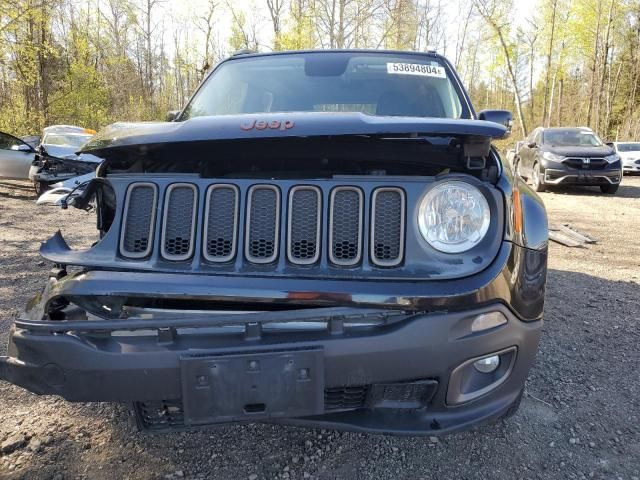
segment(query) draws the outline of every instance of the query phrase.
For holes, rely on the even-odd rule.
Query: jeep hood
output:
[[[504,126],[488,121],[431,118],[374,116],[358,113],[297,112],[293,113],[280,113],[233,115],[198,117],[182,122],[117,123],[105,128],[84,145],[81,152],[90,153],[105,158],[118,151],[127,150],[145,151],[147,146],[173,143],[206,142],[222,140],[236,140],[291,137],[353,136],[404,136],[411,137],[422,136],[457,137],[463,139],[464,143],[483,144],[488,148],[491,139],[504,137],[506,130]]]

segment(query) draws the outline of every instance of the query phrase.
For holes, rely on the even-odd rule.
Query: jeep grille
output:
[[[256,184],[244,189],[235,184],[217,183],[205,186],[202,196],[203,206],[199,207],[200,185],[189,183],[174,183],[167,186],[163,196],[154,184],[138,182],[129,187],[125,201],[120,250],[122,257],[141,258],[152,252],[153,244],[156,204],[162,198],[160,253],[163,258],[175,262],[194,262],[197,248],[201,251],[201,261],[213,264],[225,264],[240,260],[242,264],[255,266],[273,264],[283,255],[290,265],[309,266],[327,263],[337,267],[354,267],[362,264],[365,245],[368,250],[371,264],[381,267],[396,267],[404,261],[406,200],[404,191],[397,187],[378,187],[366,199],[363,190],[354,186],[337,186],[325,189],[314,185],[295,185],[285,188],[270,184]],[[196,238],[201,235],[202,246]],[[238,252],[245,254],[238,260]]]

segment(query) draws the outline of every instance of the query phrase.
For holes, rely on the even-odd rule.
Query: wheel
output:
[[[600,189],[602,193],[607,194],[615,194],[619,188],[619,184],[608,184],[604,185],[600,185]]]
[[[542,177],[543,174],[541,172],[539,163],[536,163],[533,168],[532,178],[533,188],[536,192],[543,192],[547,190],[547,186],[543,183],[544,181]]]
[[[41,181],[34,181],[34,189],[37,195],[39,196],[46,192],[49,188],[49,184],[47,182]]]

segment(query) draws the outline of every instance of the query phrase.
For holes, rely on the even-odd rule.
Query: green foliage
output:
[[[51,123],[58,124],[77,124],[89,128],[98,128],[108,123],[109,117],[109,91],[101,75],[92,65],[88,65],[80,60],[72,62],[63,81],[64,87],[55,91],[52,97],[49,110]]]
[[[105,79],[95,67],[95,60],[96,53],[91,46],[87,37],[80,31],[74,30],[70,33],[73,40],[71,47],[74,54],[64,76],[59,83],[59,87],[51,94],[48,106],[48,119],[51,123],[78,124],[89,128],[97,128],[107,123],[108,119],[109,100],[108,95],[109,91],[105,83]]]
[[[391,8],[391,14],[386,22],[387,32],[385,40],[385,47],[389,49],[398,50],[412,50],[415,44],[418,27],[418,19],[417,4],[409,0],[395,0],[395,4]]]
[[[426,0],[286,0],[278,14],[278,29],[263,0],[244,2],[210,0],[215,9],[207,16],[200,7],[155,0],[100,0],[90,3],[73,0],[0,0],[0,129],[21,135],[36,133],[47,125],[62,122],[98,128],[113,122],[163,119],[167,110],[181,108],[211,65],[228,53],[247,48],[294,50],[331,47],[412,49],[433,45],[451,56],[454,49],[459,70],[477,108],[505,108],[514,111],[514,132],[521,132],[520,117],[531,129],[544,123],[543,112],[550,125],[591,125],[605,138],[640,139],[640,2],[627,0],[538,0],[531,19],[518,19],[513,0],[455,0],[453,9],[445,2]],[[459,39],[462,31],[467,35],[458,52]],[[535,47],[526,43],[534,38]],[[557,24],[552,34],[553,18]],[[529,79],[532,63],[534,75]]]
[[[301,0],[296,1],[292,1],[290,15],[285,23],[285,27],[279,38],[279,46],[281,50],[296,50],[311,49],[315,47],[314,25],[313,20],[315,13],[312,6],[306,4]]]

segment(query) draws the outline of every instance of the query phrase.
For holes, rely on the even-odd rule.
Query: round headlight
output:
[[[484,196],[477,188],[466,182],[460,181],[447,181],[439,184],[430,190],[424,197],[419,208],[418,218],[419,230],[424,239],[434,248],[445,253],[458,253],[466,251],[478,244],[484,237],[488,230],[490,222],[490,211],[488,203]]]

